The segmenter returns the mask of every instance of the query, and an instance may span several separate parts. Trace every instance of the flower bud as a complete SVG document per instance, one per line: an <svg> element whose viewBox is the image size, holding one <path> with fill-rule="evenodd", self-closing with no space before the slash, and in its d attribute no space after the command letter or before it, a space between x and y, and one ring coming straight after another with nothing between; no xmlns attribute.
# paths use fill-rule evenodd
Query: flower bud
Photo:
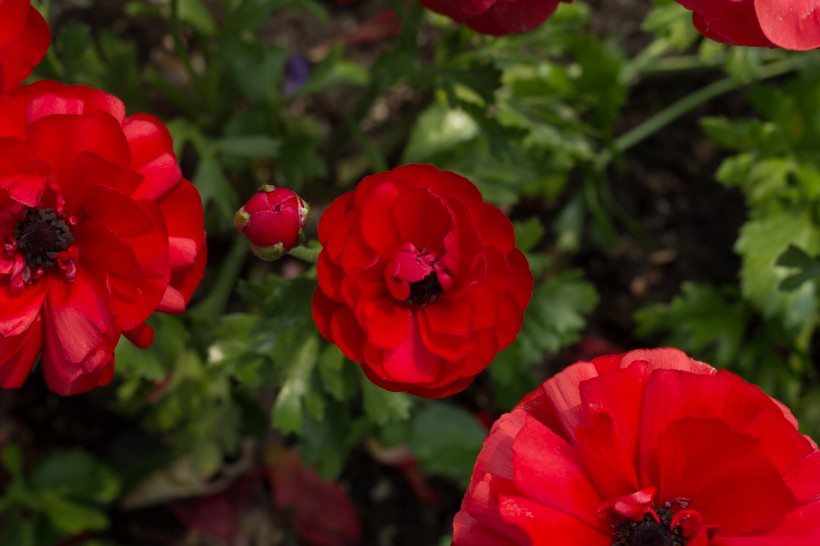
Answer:
<svg viewBox="0 0 820 546"><path fill-rule="evenodd" d="M254 254L261 259L271 261L278 259L286 252L304 240L304 228L309 215L309 207L297 194L288 189L265 185L242 207L235 213L234 222L235 227L246 236L251 243Z"/></svg>

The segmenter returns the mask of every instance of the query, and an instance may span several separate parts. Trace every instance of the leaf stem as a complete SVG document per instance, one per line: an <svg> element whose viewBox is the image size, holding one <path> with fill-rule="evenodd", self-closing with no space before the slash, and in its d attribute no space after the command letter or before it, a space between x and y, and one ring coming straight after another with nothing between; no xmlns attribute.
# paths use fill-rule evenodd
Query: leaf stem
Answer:
<svg viewBox="0 0 820 546"><path fill-rule="evenodd" d="M598 168L604 168L612 159L615 153L622 153L632 147L658 132L677 119L699 106L719 96L747 85L749 82L736 80L729 78L724 78L699 89L669 106L635 127L615 139L610 149L602 152L597 161ZM819 58L817 54L804 54L769 64L761 69L756 81L762 81L786 74L813 63Z"/></svg>
<svg viewBox="0 0 820 546"><path fill-rule="evenodd" d="M321 251L321 247L317 247L297 246L288 251L287 254L296 258L312 263L318 263L318 257Z"/></svg>

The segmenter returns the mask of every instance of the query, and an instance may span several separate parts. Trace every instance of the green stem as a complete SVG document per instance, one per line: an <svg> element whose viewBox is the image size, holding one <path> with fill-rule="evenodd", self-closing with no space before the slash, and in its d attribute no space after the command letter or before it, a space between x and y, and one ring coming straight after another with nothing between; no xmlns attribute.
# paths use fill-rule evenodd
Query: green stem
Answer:
<svg viewBox="0 0 820 546"><path fill-rule="evenodd" d="M736 81L730 78L725 78L702 88L667 107L637 126L616 138L611 148L600 155L597 162L598 168L604 168L611 160L615 153L622 153L642 141L658 132L677 119L699 106L719 96L744 86L751 82ZM805 54L769 64L760 70L757 81L762 81L786 74L809 64L819 57L815 55Z"/></svg>
<svg viewBox="0 0 820 546"><path fill-rule="evenodd" d="M321 247L315 247L297 246L288 251L287 254L296 258L312 263L318 263L318 257L321 251Z"/></svg>
<svg viewBox="0 0 820 546"><path fill-rule="evenodd" d="M189 314L195 319L209 322L222 315L226 308L234 289L239 274L245 262L250 246L245 238L237 236L227 255L223 260L215 282L212 289L206 297L190 310Z"/></svg>
<svg viewBox="0 0 820 546"><path fill-rule="evenodd" d="M172 38L176 55L183 64L192 84L196 86L199 79L193 67L190 57L183 41L180 30L179 7L179 0L170 0L171 15L170 20L170 31Z"/></svg>

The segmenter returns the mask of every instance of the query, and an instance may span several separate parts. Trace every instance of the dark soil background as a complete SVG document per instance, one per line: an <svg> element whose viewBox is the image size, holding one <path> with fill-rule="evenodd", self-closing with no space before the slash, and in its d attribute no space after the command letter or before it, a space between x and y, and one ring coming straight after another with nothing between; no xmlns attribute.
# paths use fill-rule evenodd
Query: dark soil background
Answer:
<svg viewBox="0 0 820 546"><path fill-rule="evenodd" d="M638 224L645 241L625 232L617 251L604 256L598 248L582 248L575 265L584 269L602 297L588 324L589 335L625 349L652 344L633 337L632 313L651 302L666 302L678 292L681 282L692 281L716 284L734 281L740 263L731 248L746 214L741 194L722 188L713 178L723 155L705 139L697 121L702 115L741 115L742 95L728 95L693 112L632 149L611 170L611 189L619 206ZM0 438L11 438L24 446L28 457L35 459L57 448L82 448L106 459L113 443L127 436L149 442L130 422L106 409L115 390L110 386L80 397L62 398L48 392L38 372L33 374L21 389L0 395ZM428 479L428 485L438 495L438 502L420 499L404 472L378 463L362 448L350 459L341 480L355 504L365 532L365 546L435 546L440 538L451 530L452 516L457 510L464 491L450 482ZM171 63L160 45L167 31L152 20L127 19L120 0L65 1L57 3L56 35L61 23L77 18L97 28L111 28L139 45L142 60L147 63ZM127 546L219 544L185 527L167 505L130 511L116 510L108 539ZM305 54L324 41L347 30L384 7L379 0L343 6L327 1L334 24L323 26L299 16L278 18L264 27L271 38ZM619 134L711 80L709 75L640 81L632 90L618 129ZM647 40L639 25L650 3L636 0L593 0L593 32L619 34L627 48L637 51ZM266 542L244 542L240 545L298 545L283 516L273 516L273 530ZM300 106L326 116L330 124L340 117L334 109L348 106L337 101L319 101ZM253 506L269 503L268 486L263 479L254 485ZM351 54L372 59L378 46L351 49ZM557 357L550 365L567 365ZM463 397L477 396L469 389ZM407 105L398 100L397 109Z"/></svg>

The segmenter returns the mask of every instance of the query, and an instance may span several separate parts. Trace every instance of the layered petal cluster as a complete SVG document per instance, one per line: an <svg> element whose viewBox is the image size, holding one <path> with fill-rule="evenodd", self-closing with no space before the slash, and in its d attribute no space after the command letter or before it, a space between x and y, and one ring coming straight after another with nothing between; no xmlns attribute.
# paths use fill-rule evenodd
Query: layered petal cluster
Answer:
<svg viewBox="0 0 820 546"><path fill-rule="evenodd" d="M318 264L318 287L313 299L313 317L323 337L337 344L346 356L359 363L371 381L391 391L405 391L424 397L445 396L464 389L518 333L532 293L533 278L523 253L516 248L512 222L497 208L484 202L478 189L466 178L428 165L410 165L364 178L354 192L346 193L333 202L319 221L319 239L323 245Z"/></svg>
<svg viewBox="0 0 820 546"><path fill-rule="evenodd" d="M576 363L549 380L496 422L477 460L472 480L454 524L454 545L533 546L685 545L690 546L806 546L820 544L820 453L815 442L797 432L797 423L787 408L735 375L693 360L676 349L642 350Z"/></svg>
<svg viewBox="0 0 820 546"><path fill-rule="evenodd" d="M815 0L675 0L693 13L693 24L702 34L718 42L741 46L778 47L793 50L807 50L820 47L820 4Z"/></svg>
<svg viewBox="0 0 820 546"><path fill-rule="evenodd" d="M30 0L0 0L0 92L7 92L25 79L44 56L50 44L50 31L46 22L36 9L30 5Z"/></svg>
<svg viewBox="0 0 820 546"><path fill-rule="evenodd" d="M155 311L182 312L203 275L206 251L202 203L196 188L181 176L167 128L158 120L145 114L127 117L121 101L103 92L80 86L67 86L48 80L15 89L0 99L0 271L0 387L21 386L38 355L49 387L59 394L79 393L108 382L113 374L114 349L122 333L142 348L151 343L153 332L143 322Z"/></svg>
<svg viewBox="0 0 820 546"><path fill-rule="evenodd" d="M477 32L484 34L498 36L529 31L543 23L556 9L561 0L421 0L423 5L431 10L444 15L459 23L465 24Z"/></svg>

